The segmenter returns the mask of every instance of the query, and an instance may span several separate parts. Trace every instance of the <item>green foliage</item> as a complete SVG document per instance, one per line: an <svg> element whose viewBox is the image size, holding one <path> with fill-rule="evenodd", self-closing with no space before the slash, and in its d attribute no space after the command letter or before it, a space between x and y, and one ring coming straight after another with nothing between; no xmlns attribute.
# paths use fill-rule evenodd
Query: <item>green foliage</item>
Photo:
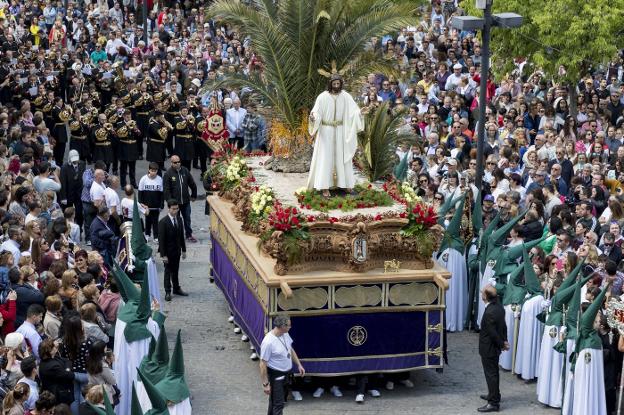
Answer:
<svg viewBox="0 0 624 415"><path fill-rule="evenodd" d="M379 64L379 59L364 52L371 37L393 32L416 21L411 18L417 5L406 2L395 2L388 0L304 0L254 0L252 8L238 0L217 0L209 8L208 15L237 25L243 36L250 36L254 49L261 58L263 67L262 78L257 72L248 77L240 75L230 75L222 82L241 87L250 87L272 107L276 116L294 132L302 123L302 117L306 117L317 95L325 89L328 80L317 72L319 68L329 71L334 60L339 71L344 69L347 80L362 76Z"/></svg>
<svg viewBox="0 0 624 415"><path fill-rule="evenodd" d="M493 5L493 12L513 12L524 16L523 25L519 28L510 29L493 27L491 44L493 69L500 74L510 71L513 67L513 59L518 56L525 56L537 68L541 68L549 76L561 82L576 83L594 65L607 63L623 46L622 36L617 35L621 30L624 17L624 0L551 0L547 1L535 0L494 0ZM461 6L471 15L482 16L482 11L476 9L474 0L463 0ZM560 73L560 66L565 67L565 74Z"/></svg>
<svg viewBox="0 0 624 415"><path fill-rule="evenodd" d="M322 196L322 194L312 190L307 190L297 195L300 207L325 212L336 209L346 212L356 209L383 206L390 206L394 204L393 199L386 192L375 189L371 186L367 185L356 185L355 190L358 194L354 196L349 195L342 197L338 196L327 199Z"/></svg>
<svg viewBox="0 0 624 415"><path fill-rule="evenodd" d="M365 129L358 136L358 140L362 150L358 155L358 162L361 168L362 172L371 183L391 175L396 160L395 151L397 145L401 141L412 137L408 134L401 134L398 129L402 126L405 111L397 112L390 111L388 100L378 107L365 115Z"/></svg>

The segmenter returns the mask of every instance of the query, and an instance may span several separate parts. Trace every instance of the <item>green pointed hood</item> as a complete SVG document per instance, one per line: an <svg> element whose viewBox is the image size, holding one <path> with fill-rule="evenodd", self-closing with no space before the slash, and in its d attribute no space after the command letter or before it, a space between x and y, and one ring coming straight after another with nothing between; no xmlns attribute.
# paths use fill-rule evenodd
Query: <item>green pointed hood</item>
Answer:
<svg viewBox="0 0 624 415"><path fill-rule="evenodd" d="M526 290L529 294L534 295L542 293L542 291L539 280L534 270L532 262L528 254L528 252L525 248L523 251L523 262L525 284Z"/></svg>
<svg viewBox="0 0 624 415"><path fill-rule="evenodd" d="M523 255L523 250L529 251L543 240L539 239L509 247L502 247L499 252L499 258L496 263L495 268L495 275L497 276L506 275L512 272L518 265L516 260Z"/></svg>
<svg viewBox="0 0 624 415"><path fill-rule="evenodd" d="M169 360L169 350L167 337L164 328L161 328L159 336L157 341L152 338L150 345L150 350L154 345L154 349L145 357L143 359L139 367L140 369L147 378L155 384L162 380L167 375Z"/></svg>
<svg viewBox="0 0 624 415"><path fill-rule="evenodd" d="M521 278L524 272L524 267L516 266L513 271L509 275L509 281L505 290L503 298L503 305L518 304L523 304L526 294L526 289L522 283Z"/></svg>
<svg viewBox="0 0 624 415"><path fill-rule="evenodd" d="M506 239L509 233L514 226L525 216L529 209L527 209L512 219L507 223L495 231L491 233L488 239L488 248L491 249L504 245Z"/></svg>
<svg viewBox="0 0 624 415"><path fill-rule="evenodd" d="M608 284L594 300L583 314L582 314L579 327L580 329L577 340L577 351L580 351L584 349L602 349L602 342L598 334L594 328L594 322L599 311L601 310L607 291L611 289L611 284Z"/></svg>
<svg viewBox="0 0 624 415"><path fill-rule="evenodd" d="M137 394L134 382L132 385L131 410L131 411L130 415L144 415L143 410L140 404Z"/></svg>
<svg viewBox="0 0 624 415"><path fill-rule="evenodd" d="M481 270L485 270L488 259L489 247L488 243L490 236L495 229L498 224L500 220L500 210L488 225L481 235L479 241L479 250L478 254L480 263Z"/></svg>
<svg viewBox="0 0 624 415"><path fill-rule="evenodd" d="M395 177L398 181L404 181L407 174L408 166L407 157L408 159L409 152L407 152L397 165L395 167L393 171L393 173Z"/></svg>
<svg viewBox="0 0 624 415"><path fill-rule="evenodd" d="M139 300L134 308L134 314L127 320L125 320L126 326L124 329L124 334L125 338L128 343L153 337L147 326L147 324L151 315L151 305L149 289L148 277L145 273ZM123 306L124 308L132 303L129 303Z"/></svg>
<svg viewBox="0 0 624 415"><path fill-rule="evenodd" d="M457 202L458 198L453 199L453 195L449 195L445 200L438 210L437 214L438 216L438 224L443 225L445 220L446 215Z"/></svg>
<svg viewBox="0 0 624 415"><path fill-rule="evenodd" d="M472 223L474 234L475 236L479 234L483 227L482 199L481 194L481 190L479 190L475 201L474 206L472 213Z"/></svg>
<svg viewBox="0 0 624 415"><path fill-rule="evenodd" d="M508 260L511 261L515 260L523 255L523 251L530 251L534 247L540 244L545 238L543 235L541 238L510 247L508 249Z"/></svg>
<svg viewBox="0 0 624 415"><path fill-rule="evenodd" d="M137 259L142 259L140 260L146 261L152 257L152 249L147 245L144 234L144 231L140 217L137 198L135 194L133 209L132 234L131 240L133 253Z"/></svg>
<svg viewBox="0 0 624 415"><path fill-rule="evenodd" d="M144 235L144 231L140 217L137 198L135 194L133 209L132 231L131 242L132 253L134 257L133 264L133 279L141 281L147 272L147 266L146 261L152 257L152 249L147 244Z"/></svg>
<svg viewBox="0 0 624 415"><path fill-rule="evenodd" d="M169 415L169 411L167 405L166 399L150 381L144 375L141 370L137 369L138 377L142 383L144 387L153 408L144 415Z"/></svg>
<svg viewBox="0 0 624 415"><path fill-rule="evenodd" d="M583 266L585 262L585 258L584 258L580 261L579 261L575 267L570 273L567 278L564 279L564 280L559 287L559 291L575 285L577 278L577 277Z"/></svg>
<svg viewBox="0 0 624 415"><path fill-rule="evenodd" d="M114 409L109 399L108 394L105 389L103 385L102 385L104 401L105 409L103 410L93 405L89 402L88 403L91 408L99 415L115 415Z"/></svg>
<svg viewBox="0 0 624 415"><path fill-rule="evenodd" d="M576 289L576 285L569 285L564 287L562 282L551 300L551 310L545 323L546 325L557 326L561 326L563 323L563 309L571 300ZM581 279L581 287L585 285L592 277L591 274ZM568 277L566 281L570 278Z"/></svg>
<svg viewBox="0 0 624 415"><path fill-rule="evenodd" d="M467 193L464 193L455 200L459 199L459 203L448 226L445 231L438 253L441 254L447 248L452 248L463 254L464 248L464 243L460 235L460 230L464 207Z"/></svg>
<svg viewBox="0 0 624 415"><path fill-rule="evenodd" d="M566 339L570 339L575 340L578 334L577 329L578 315L580 307L581 299L582 280L580 280L574 285L575 289L571 299L568 303L568 308L566 320Z"/></svg>
<svg viewBox="0 0 624 415"><path fill-rule="evenodd" d="M119 264L115 261L113 265L113 274L116 280L121 296L125 303L128 303L136 301L139 299L140 295L139 291L131 280L125 272L119 266Z"/></svg>
<svg viewBox="0 0 624 415"><path fill-rule="evenodd" d="M169 401L176 403L176 404L183 401L191 395L187 384L185 380L185 374L183 352L181 341L181 331L178 330L175 347L174 347L169 364L168 372L165 378L156 385L156 387L165 398Z"/></svg>

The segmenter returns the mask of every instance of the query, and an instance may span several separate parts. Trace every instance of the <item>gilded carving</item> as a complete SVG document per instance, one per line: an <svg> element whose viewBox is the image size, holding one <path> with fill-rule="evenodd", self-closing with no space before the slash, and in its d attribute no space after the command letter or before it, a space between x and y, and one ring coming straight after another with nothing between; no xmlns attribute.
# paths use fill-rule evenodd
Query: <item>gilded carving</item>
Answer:
<svg viewBox="0 0 624 415"><path fill-rule="evenodd" d="M344 286L336 289L334 296L334 302L337 306L342 308L347 307L354 307L375 306L381 303L383 298L381 288L378 286L368 286L356 285L358 286L346 287Z"/></svg>
<svg viewBox="0 0 624 415"><path fill-rule="evenodd" d="M293 289L291 298L287 298L281 291L277 298L277 303L280 309L286 311L296 310L303 311L310 309L320 309L326 306L328 301L328 293L326 289L320 287L310 288L302 287L302 288Z"/></svg>
<svg viewBox="0 0 624 415"><path fill-rule="evenodd" d="M414 282L406 284L396 284L391 287L389 293L389 301L394 305L407 305L411 306L422 305L426 305L434 303L438 297L438 289L436 285L432 283L425 283Z"/></svg>

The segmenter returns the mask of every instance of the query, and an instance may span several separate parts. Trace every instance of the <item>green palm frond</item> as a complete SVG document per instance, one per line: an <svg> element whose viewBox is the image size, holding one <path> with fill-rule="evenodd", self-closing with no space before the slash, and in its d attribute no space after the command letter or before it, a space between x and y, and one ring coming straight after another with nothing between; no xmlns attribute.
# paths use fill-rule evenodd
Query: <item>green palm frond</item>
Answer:
<svg viewBox="0 0 624 415"><path fill-rule="evenodd" d="M387 176L392 173L396 158L394 153L397 145L403 140L411 138L410 135L401 133L399 129L402 125L405 112L392 113L389 109L389 103L386 101L377 108L366 115L365 130L359 134L358 138L362 151L358 156L362 171L370 182L374 182Z"/></svg>
<svg viewBox="0 0 624 415"><path fill-rule="evenodd" d="M254 51L258 54L263 64L262 77L253 77L243 82L240 76L227 75L221 85L234 84L251 88L273 106L275 115L293 132L297 129L313 104L316 96L326 88L327 80L316 71L320 68L329 70L332 60L336 62L339 70L349 66L347 78L358 77L376 68L388 67L377 55L364 52L372 37L392 33L414 22L416 4L386 0L254 0L252 8L238 0L216 0L208 9L209 16L229 22L236 26L243 35L251 38Z"/></svg>

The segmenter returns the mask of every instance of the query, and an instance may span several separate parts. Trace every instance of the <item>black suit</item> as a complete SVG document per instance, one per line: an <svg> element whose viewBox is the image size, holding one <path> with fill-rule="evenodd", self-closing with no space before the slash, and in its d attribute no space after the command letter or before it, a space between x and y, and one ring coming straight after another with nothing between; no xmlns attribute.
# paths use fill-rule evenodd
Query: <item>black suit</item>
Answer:
<svg viewBox="0 0 624 415"><path fill-rule="evenodd" d="M58 196L61 202L63 208L73 206L75 209L76 214L75 218L78 225L82 228L83 222L83 210L81 196L83 185L82 177L86 168L84 161L80 161L76 169L71 163L65 163L61 168L60 175L61 189Z"/></svg>
<svg viewBox="0 0 624 415"><path fill-rule="evenodd" d="M493 405L499 405L501 397L499 387L499 368L498 363L501 352L507 339L507 329L505 321L505 312L503 307L496 299L487 305L482 318L479 339L479 351L488 388L488 402Z"/></svg>
<svg viewBox="0 0 624 415"><path fill-rule="evenodd" d="M180 290L178 275L181 253L186 251L182 219L179 215L175 217L176 225L174 226L171 218L168 214L159 221L158 227L159 247L159 253L161 257L167 257L168 261L165 265L164 278L164 287L166 293L170 293L173 284L173 291L175 292Z"/></svg>

